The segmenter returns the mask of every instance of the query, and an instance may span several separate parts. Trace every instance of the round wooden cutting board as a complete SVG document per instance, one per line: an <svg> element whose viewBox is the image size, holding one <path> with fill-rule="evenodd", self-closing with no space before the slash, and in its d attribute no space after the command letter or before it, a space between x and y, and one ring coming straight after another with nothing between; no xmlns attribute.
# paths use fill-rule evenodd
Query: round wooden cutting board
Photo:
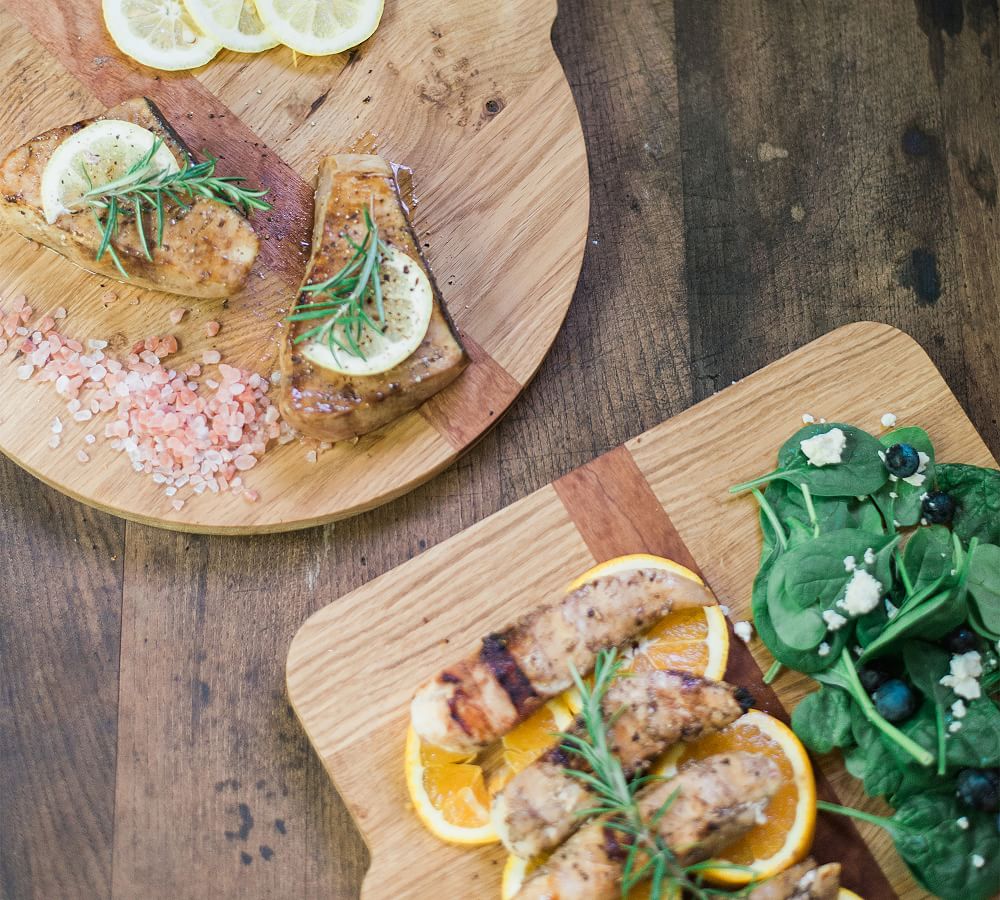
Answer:
<svg viewBox="0 0 1000 900"><path fill-rule="evenodd" d="M192 149L220 157L220 174L240 174L270 189L274 210L253 219L263 247L246 289L227 301L199 300L138 289L84 272L53 252L0 230L0 309L7 312L22 293L39 316L65 306L60 332L79 341L108 340L110 355L127 353L133 342L154 335L176 335L181 351L167 363L178 370L216 348L224 361L267 376L277 368L279 322L301 281L311 228L313 181L319 159L333 152L377 152L403 168L402 191L412 199L412 220L472 363L458 381L411 414L353 444L337 444L310 461L311 442L272 446L243 481L261 496L256 504L227 494L191 496L179 511L151 477L137 473L103 436L111 412L77 424L50 383L18 380L15 349L0 354L0 450L45 482L83 502L136 521L193 532L252 533L300 528L352 515L403 494L442 470L496 422L537 370L565 317L580 269L588 224L589 190L585 147L573 99L549 39L557 0L464 0L388 0L382 24L372 39L351 53L329 58L296 57L285 47L254 56L225 52L195 73L156 73L120 55L103 28L97 2L9 0L0 10L0 81L5 99L0 115L0 152L5 153L44 130L95 115L129 97L149 96ZM58 449L48 447L54 417L66 423ZM214 320L223 326L216 338L206 337L205 324ZM190 312L175 326L168 313L181 306Z"/></svg>

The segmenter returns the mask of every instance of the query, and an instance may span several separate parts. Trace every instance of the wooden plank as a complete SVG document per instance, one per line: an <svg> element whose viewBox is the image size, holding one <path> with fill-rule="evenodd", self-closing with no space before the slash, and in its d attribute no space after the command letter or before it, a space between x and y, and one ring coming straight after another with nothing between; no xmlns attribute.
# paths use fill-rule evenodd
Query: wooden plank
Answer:
<svg viewBox="0 0 1000 900"><path fill-rule="evenodd" d="M0 534L4 535L0 564L0 760L0 803L4 816L0 831L0 896L7 900L40 900L57 897L106 897L110 893L114 818L118 670L124 526L120 521L86 508L32 482L10 462L0 458Z"/></svg>
<svg viewBox="0 0 1000 900"><path fill-rule="evenodd" d="M688 301L696 397L702 398L833 327L862 318L890 322L932 350L937 364L990 446L1000 449L1000 427L990 411L1000 405L1000 387L978 367L980 358L997 367L996 328L984 327L1000 316L1000 294L996 289L998 223L989 199L999 152L995 127L1000 79L995 63L998 35L995 5L928 2L874 4L860 0L831 4L731 0L714 4L677 3L677 31L684 184Z"/></svg>
<svg viewBox="0 0 1000 900"><path fill-rule="evenodd" d="M137 339L174 333L182 348L168 363L180 372L211 348L231 363L267 378L276 368L277 332L302 273L312 207L311 179L321 156L349 148L370 129L371 146L413 169L415 224L457 326L475 352L477 363L426 410L409 414L356 444L340 443L311 465L301 444L273 445L245 481L262 498L255 504L233 495L164 494L164 486L138 475L103 435L110 413L85 426L98 440L84 450L92 465L77 462L84 435L71 424L59 449L49 449L47 425L66 405L47 383L20 383L16 365L0 365L0 387L21 399L0 422L0 448L38 477L76 499L140 522L181 530L243 534L295 529L343 518L391 500L437 474L495 424L539 366L560 327L571 299L583 255L589 194L585 146L572 98L549 38L555 0L540 4L523 1L517 15L487 0L457 7L430 0L392 8L375 36L353 57L306 63L303 83L288 51L274 49L239 68L230 57L198 73L154 73L118 53L98 17L66 0L43 7L28 0L6 0L2 14L7 27L42 51L30 96L18 69L4 68L15 109L31 101L34 120L51 126L78 119L80 112L53 121L48 112L66 107L63 97L47 100L72 75L89 99L111 104L138 93L150 96L193 148L220 156L220 172L238 172L271 188L275 211L253 217L264 247L246 288L227 301L191 302L95 278L46 250L25 253L21 238L0 234L0 297L24 293L39 316L64 305L70 316L59 328L67 338L107 340L119 359ZM0 145L13 148L32 136L15 118L0 116ZM183 322L172 326L166 313L177 305L191 308ZM307 103L296 99L299 88L322 91ZM214 319L223 327L209 339L204 325ZM239 118L213 90L240 106ZM267 137L255 133L243 118L262 126Z"/></svg>
<svg viewBox="0 0 1000 900"><path fill-rule="evenodd" d="M500 855L496 849L465 850L440 844L426 834L408 811L402 771L402 751L410 697L417 683L472 648L482 634L538 604L594 559L631 551L667 551L696 563L734 618L749 618L749 588L757 568L760 538L752 501L729 499L725 489L734 481L769 469L780 437L801 424L801 404L830 419L846 419L877 429L880 415L891 408L903 423L926 423L943 458L996 464L925 353L907 336L887 326L863 323L837 330L629 442L624 449L614 451L326 606L309 619L293 640L286 669L291 700L313 744L361 828L373 856L363 895L381 896L405 877L404 896L420 896L430 890L458 895L472 883L487 896L496 888ZM922 896L883 834L859 828L872 853L866 852L853 827L836 821L821 824L818 856L843 859L849 867L844 881L871 899ZM804 693L805 677L781 677L772 692L761 683L761 664L771 664L758 640L749 648L734 641L731 674L757 691L763 704L782 717ZM824 759L818 781L821 795L855 805L865 802L857 783L833 757ZM376 645L385 663L373 670L354 661Z"/></svg>

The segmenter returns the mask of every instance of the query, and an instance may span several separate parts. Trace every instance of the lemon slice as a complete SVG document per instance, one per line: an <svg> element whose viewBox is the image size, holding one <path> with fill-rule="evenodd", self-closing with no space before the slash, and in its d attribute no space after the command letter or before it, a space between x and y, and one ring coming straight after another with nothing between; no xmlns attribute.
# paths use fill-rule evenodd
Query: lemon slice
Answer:
<svg viewBox="0 0 1000 900"><path fill-rule="evenodd" d="M186 9L199 28L208 36L215 39L228 49L236 51L254 53L263 51L276 46L279 42L267 29L258 14L253 0L183 0Z"/></svg>
<svg viewBox="0 0 1000 900"><path fill-rule="evenodd" d="M195 68L209 62L222 47L221 43L202 32L179 0L102 0L105 24L115 43L122 52L141 63L154 68L173 71Z"/></svg>
<svg viewBox="0 0 1000 900"><path fill-rule="evenodd" d="M427 276L420 264L406 254L388 246L383 256L381 272L383 299L386 321L385 331L380 333L365 327L358 344L365 358L354 355L336 347L331 351L328 342L322 338L304 345L303 355L315 365L346 375L359 376L379 374L393 368L415 352L421 343L429 327L434 301L433 289ZM377 321L373 301L368 299L365 310ZM337 327L332 335L346 345L344 337Z"/></svg>
<svg viewBox="0 0 1000 900"><path fill-rule="evenodd" d="M382 16L384 0L256 0L257 9L267 28L282 42L297 52L307 55L320 56L340 53L364 41L374 33Z"/></svg>
<svg viewBox="0 0 1000 900"><path fill-rule="evenodd" d="M106 184L124 175L130 167L147 155L157 138L154 133L131 122L110 119L97 121L77 132L57 146L43 172L41 180L41 194L43 210L48 223L53 223L61 214L75 210L80 199L91 187ZM161 144L152 160L153 167L172 172L179 170L178 162L166 144Z"/></svg>

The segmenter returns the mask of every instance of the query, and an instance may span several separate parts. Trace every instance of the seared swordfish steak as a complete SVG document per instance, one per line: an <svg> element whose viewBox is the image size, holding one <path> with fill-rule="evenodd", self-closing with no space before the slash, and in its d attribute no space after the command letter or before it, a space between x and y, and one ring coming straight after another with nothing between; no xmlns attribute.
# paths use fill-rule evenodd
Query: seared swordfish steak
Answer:
<svg viewBox="0 0 1000 900"><path fill-rule="evenodd" d="M129 121L159 136L180 162L193 161L189 150L150 100L136 97L107 110L104 115L43 132L9 154L0 165L0 219L19 234L51 248L84 269L125 283L194 297L211 298L228 297L237 291L245 280L258 253L258 239L247 219L237 209L203 198L196 199L187 210L171 204L166 211L162 246L156 247L156 222L151 210L144 217L152 260L146 259L134 220L123 219L113 246L130 277L124 280L108 252L98 262L96 255L101 243L101 232L91 212L86 209L63 214L49 225L42 208L41 189L42 174L53 152L67 138L98 119Z"/></svg>
<svg viewBox="0 0 1000 900"><path fill-rule="evenodd" d="M340 441L370 432L414 409L456 379L469 361L457 337L405 213L390 166L376 155L343 154L326 157L319 167L312 248L303 285L320 284L348 265L354 252L351 241L361 245L365 236L364 209L370 208L382 241L405 254L424 270L433 289L434 299L429 327L417 350L396 366L378 375L348 375L315 364L301 352L306 342L296 344L294 339L316 323L308 321L289 323L281 347L280 411L287 422L303 433L319 440ZM296 310L310 301L308 294L299 294Z"/></svg>

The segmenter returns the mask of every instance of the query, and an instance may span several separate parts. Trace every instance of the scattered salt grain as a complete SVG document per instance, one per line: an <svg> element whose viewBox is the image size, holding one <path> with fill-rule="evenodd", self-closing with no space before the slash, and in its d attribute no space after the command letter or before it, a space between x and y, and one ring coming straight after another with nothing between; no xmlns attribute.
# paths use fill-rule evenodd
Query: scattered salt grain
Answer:
<svg viewBox="0 0 1000 900"><path fill-rule="evenodd" d="M203 352L202 361L205 364L218 364L221 360L221 355L219 351L213 350Z"/></svg>
<svg viewBox="0 0 1000 900"><path fill-rule="evenodd" d="M804 413L801 417L803 424L812 424L816 422L815 418L812 414L808 413Z"/></svg>
<svg viewBox="0 0 1000 900"><path fill-rule="evenodd" d="M17 368L17 376L19 380L26 381L30 379L34 371L34 367L28 363L27 365L22 365Z"/></svg>
<svg viewBox="0 0 1000 900"><path fill-rule="evenodd" d="M96 436L92 434L87 434L84 438L85 444L91 445L96 442Z"/></svg>
<svg viewBox="0 0 1000 900"><path fill-rule="evenodd" d="M53 310L52 317L56 320L61 320L67 318L67 310L63 307L58 307L54 312Z"/></svg>
<svg viewBox="0 0 1000 900"><path fill-rule="evenodd" d="M178 325L189 311L185 308L176 308L169 313L169 319L173 325Z"/></svg>
<svg viewBox="0 0 1000 900"><path fill-rule="evenodd" d="M317 453L315 450L311 450L306 453L305 458L308 463L315 463L317 460Z"/></svg>
<svg viewBox="0 0 1000 900"><path fill-rule="evenodd" d="M892 413L886 413L882 415L880 422L882 426L887 429L894 427L897 421L897 416Z"/></svg>
<svg viewBox="0 0 1000 900"><path fill-rule="evenodd" d="M734 623L733 628L735 634L743 641L747 643L751 640L753 633L753 626L747 621L741 621Z"/></svg>
<svg viewBox="0 0 1000 900"><path fill-rule="evenodd" d="M48 446L53 449L59 448L61 441L60 435L56 434L52 434L48 440Z"/></svg>
<svg viewBox="0 0 1000 900"><path fill-rule="evenodd" d="M58 416L54 418L51 427L51 431L55 434L60 434L63 430L63 424L60 418Z"/></svg>
<svg viewBox="0 0 1000 900"><path fill-rule="evenodd" d="M217 336L221 328L220 322L215 321L209 321L205 327L206 335L211 338Z"/></svg>
<svg viewBox="0 0 1000 900"><path fill-rule="evenodd" d="M87 463L91 460L89 456L84 450L79 450L76 455L77 458L80 463Z"/></svg>
<svg viewBox="0 0 1000 900"><path fill-rule="evenodd" d="M170 503L175 511L179 511L184 507L185 501L180 499L175 499Z"/></svg>

